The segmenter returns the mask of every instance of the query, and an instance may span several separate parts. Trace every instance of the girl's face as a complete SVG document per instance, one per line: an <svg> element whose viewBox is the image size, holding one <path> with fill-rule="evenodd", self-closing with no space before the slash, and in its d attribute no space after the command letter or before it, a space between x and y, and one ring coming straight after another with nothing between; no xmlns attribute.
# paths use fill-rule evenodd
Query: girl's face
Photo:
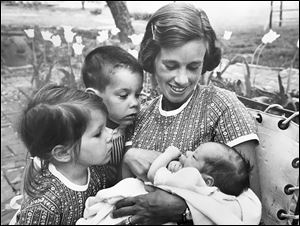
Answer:
<svg viewBox="0 0 300 226"><path fill-rule="evenodd" d="M141 74L131 72L129 69L121 68L116 70L112 76L109 83L103 92L100 92L100 96L102 97L103 101L107 107L109 114L109 119L118 124L122 127L125 127L132 124L139 110L140 104L139 100L139 96L142 90L142 84L143 80Z"/></svg>
<svg viewBox="0 0 300 226"><path fill-rule="evenodd" d="M86 130L83 135L81 141L81 147L77 163L85 166L98 165L102 165L108 163L110 159L112 143L110 142L111 136L105 128L106 122L106 115L99 110L91 110L91 117Z"/></svg>
<svg viewBox="0 0 300 226"><path fill-rule="evenodd" d="M160 52L157 56L154 63L155 73L156 78L160 89L164 97L168 99L172 103L182 103L186 101L191 95L201 76L202 69L204 56L206 51L206 45L204 41L200 40L192 40L180 47L174 48L162 48Z"/></svg>

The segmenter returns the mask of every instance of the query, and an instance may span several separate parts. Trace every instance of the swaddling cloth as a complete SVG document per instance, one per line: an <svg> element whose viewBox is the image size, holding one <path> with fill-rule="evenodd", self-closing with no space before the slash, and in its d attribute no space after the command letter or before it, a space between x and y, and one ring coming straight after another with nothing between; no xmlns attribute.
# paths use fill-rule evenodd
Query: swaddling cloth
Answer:
<svg viewBox="0 0 300 226"><path fill-rule="evenodd" d="M144 184L141 180L134 178L126 178L121 181L114 186L110 188L100 190L95 196L90 197L86 200L84 213L82 218L81 218L75 223L78 225L111 225L118 224L128 217L112 218L110 215L113 209L115 203L120 200L127 197L131 197L148 193L144 188Z"/></svg>

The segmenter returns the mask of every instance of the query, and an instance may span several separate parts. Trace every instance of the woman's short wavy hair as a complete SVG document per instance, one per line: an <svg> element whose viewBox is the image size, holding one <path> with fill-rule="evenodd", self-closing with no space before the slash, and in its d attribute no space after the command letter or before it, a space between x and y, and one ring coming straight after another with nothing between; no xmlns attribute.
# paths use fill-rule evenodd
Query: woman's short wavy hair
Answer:
<svg viewBox="0 0 300 226"><path fill-rule="evenodd" d="M144 70L152 74L154 73L154 61L161 48L168 48L179 47L185 44L189 41L199 39L207 42L207 49L204 58L202 73L203 75L206 71L210 71L217 67L221 59L221 49L216 46L216 35L212 27L206 14L203 10L195 8L193 5L185 3L171 3L162 7L155 12L147 23L146 30L141 44L138 58Z"/></svg>

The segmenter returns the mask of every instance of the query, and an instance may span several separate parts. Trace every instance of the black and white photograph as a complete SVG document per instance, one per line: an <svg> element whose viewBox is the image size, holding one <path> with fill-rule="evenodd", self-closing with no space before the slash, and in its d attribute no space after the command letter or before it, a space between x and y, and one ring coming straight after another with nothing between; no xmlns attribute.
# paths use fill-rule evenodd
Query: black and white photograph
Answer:
<svg viewBox="0 0 300 226"><path fill-rule="evenodd" d="M1 1L1 225L299 225L299 1Z"/></svg>

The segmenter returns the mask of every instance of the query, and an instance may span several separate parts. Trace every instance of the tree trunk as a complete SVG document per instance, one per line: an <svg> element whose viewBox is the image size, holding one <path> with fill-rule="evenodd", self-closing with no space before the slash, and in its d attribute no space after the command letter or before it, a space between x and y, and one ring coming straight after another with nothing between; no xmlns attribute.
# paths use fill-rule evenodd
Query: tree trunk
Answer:
<svg viewBox="0 0 300 226"><path fill-rule="evenodd" d="M129 12L127 8L126 3L125 1L106 1L107 4L110 9L111 12L115 22L116 26L120 31L119 36L121 42L131 42L131 40L127 37L130 35L134 34L134 30L131 23L130 16Z"/></svg>

